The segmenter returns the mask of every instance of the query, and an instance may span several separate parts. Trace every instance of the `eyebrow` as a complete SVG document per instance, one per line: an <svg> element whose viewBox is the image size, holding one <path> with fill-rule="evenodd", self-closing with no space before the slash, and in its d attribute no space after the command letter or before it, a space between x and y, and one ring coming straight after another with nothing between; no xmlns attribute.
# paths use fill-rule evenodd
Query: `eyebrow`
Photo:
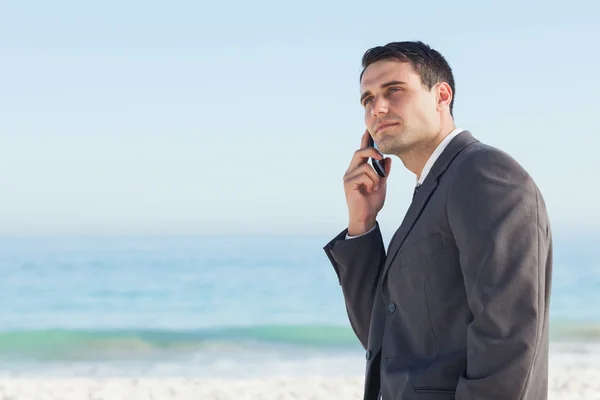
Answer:
<svg viewBox="0 0 600 400"><path fill-rule="evenodd" d="M380 87L382 89L390 86L399 85L405 85L406 83L402 81L394 80L395 81L390 81L382 84ZM362 104L364 100L367 96L371 95L371 91L367 91L363 93L360 98L360 103Z"/></svg>

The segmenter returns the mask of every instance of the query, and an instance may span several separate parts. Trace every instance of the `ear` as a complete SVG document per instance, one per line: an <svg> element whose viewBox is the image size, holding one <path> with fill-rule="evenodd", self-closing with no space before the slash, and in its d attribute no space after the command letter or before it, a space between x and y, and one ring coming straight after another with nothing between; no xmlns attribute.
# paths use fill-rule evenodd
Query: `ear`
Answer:
<svg viewBox="0 0 600 400"><path fill-rule="evenodd" d="M449 84L444 82L438 84L437 91L437 104L438 110L445 108L449 109L453 96L452 90Z"/></svg>

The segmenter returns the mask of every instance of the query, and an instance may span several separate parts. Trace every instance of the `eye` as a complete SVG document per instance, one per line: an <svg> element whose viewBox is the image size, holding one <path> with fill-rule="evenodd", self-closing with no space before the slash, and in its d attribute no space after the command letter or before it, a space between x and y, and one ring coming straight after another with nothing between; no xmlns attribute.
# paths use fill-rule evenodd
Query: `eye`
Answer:
<svg viewBox="0 0 600 400"><path fill-rule="evenodd" d="M363 102L363 106L365 106L372 101L372 97L370 97L366 98Z"/></svg>
<svg viewBox="0 0 600 400"><path fill-rule="evenodd" d="M401 89L397 87L392 87L390 88L389 89L389 93L392 93L399 92Z"/></svg>

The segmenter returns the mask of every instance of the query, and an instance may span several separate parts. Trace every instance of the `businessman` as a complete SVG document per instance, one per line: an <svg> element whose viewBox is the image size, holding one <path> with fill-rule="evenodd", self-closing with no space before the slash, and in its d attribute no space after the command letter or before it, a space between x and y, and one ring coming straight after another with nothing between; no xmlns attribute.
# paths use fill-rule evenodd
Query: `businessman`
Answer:
<svg viewBox="0 0 600 400"><path fill-rule="evenodd" d="M363 56L360 80L360 98L367 128L344 176L344 187L349 216L348 226L324 247L338 277L351 326L366 351L365 400L454 399L538 400L547 398L548 362L548 325L552 262L552 238L549 220L542 195L529 174L509 155L476 139L470 132L456 127L453 118L455 85L451 68L439 52L420 42L395 42L369 49ZM377 216L384 204L392 159L381 154L396 156L417 178L411 205L385 251ZM368 161L370 157L383 161L385 177L379 176ZM367 144L371 134L381 153Z"/></svg>

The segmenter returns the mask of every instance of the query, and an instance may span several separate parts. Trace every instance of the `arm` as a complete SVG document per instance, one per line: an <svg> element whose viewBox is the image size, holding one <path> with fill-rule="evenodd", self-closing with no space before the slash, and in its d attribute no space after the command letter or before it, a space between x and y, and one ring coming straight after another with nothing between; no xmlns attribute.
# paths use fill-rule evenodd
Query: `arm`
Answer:
<svg viewBox="0 0 600 400"><path fill-rule="evenodd" d="M367 348L371 316L374 298L376 292L380 274L386 259L385 249L378 223L375 229L364 235L346 240L347 229L342 232L323 248L329 258L336 272L344 297L349 320L356 335L364 348Z"/></svg>
<svg viewBox="0 0 600 400"><path fill-rule="evenodd" d="M529 397L528 393L535 393L538 389L545 390L546 383L543 377L546 368L545 347L549 300L550 258L549 229L544 203L533 181L515 161L500 151L483 149L472 154L461 165L449 191L447 204L449 222L459 251L467 298L473 317L467 331L467 369L457 385L456 399L535 399L546 398L538 393ZM538 383L535 377L542 378Z"/></svg>

